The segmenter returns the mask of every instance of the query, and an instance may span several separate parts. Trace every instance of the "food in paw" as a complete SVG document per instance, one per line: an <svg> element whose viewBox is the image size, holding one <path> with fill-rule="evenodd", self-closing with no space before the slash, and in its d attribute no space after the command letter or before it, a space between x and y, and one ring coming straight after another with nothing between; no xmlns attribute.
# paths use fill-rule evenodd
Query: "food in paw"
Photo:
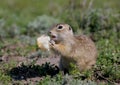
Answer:
<svg viewBox="0 0 120 85"><path fill-rule="evenodd" d="M46 35L43 35L37 38L37 44L40 49L45 51L45 50L49 51L50 49L49 45L50 39L50 37Z"/></svg>

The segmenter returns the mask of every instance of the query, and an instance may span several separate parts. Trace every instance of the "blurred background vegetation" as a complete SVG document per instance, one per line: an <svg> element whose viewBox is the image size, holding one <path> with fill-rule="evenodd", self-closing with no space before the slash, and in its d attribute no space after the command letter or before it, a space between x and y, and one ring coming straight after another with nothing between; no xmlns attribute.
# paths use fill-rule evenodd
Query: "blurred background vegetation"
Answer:
<svg viewBox="0 0 120 85"><path fill-rule="evenodd" d="M76 34L85 34L91 37L95 42L98 49L99 54L98 56L97 65L95 71L99 72L100 75L111 81L116 83L120 82L120 30L120 0L53 0L4 0L0 0L0 49L7 45L13 45L19 43L25 44L25 48L20 48L18 45L17 49L17 53L18 51L20 56L25 56L31 52L36 50L36 38L42 34L46 34L49 29L53 24L62 23L66 23L70 24ZM0 71L0 81L7 82L6 78L9 78L3 73L5 72ZM3 56L7 52L9 51L4 51L0 50L0 56ZM0 67L1 70L3 68L1 67ZM8 67L5 69L9 69Z"/></svg>

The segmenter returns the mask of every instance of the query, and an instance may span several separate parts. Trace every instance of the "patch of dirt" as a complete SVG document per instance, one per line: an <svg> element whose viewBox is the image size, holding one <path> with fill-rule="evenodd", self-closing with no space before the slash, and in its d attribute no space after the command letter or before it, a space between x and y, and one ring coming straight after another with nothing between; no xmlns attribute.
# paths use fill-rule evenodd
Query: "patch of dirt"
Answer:
<svg viewBox="0 0 120 85"><path fill-rule="evenodd" d="M40 58L41 56L41 54L37 52L37 55L35 52L35 56L33 51L33 58L26 57L19 55L16 49L18 48L18 47L23 49L24 47L24 45L20 44L16 44L18 45L6 45L2 47L1 51L2 51L4 55L0 55L0 62L4 62L10 64L8 63L15 62L17 63L16 67L12 68L8 73L11 77L13 82L13 84L17 84L19 82L17 81L18 79L20 83L21 82L25 85L30 85L28 84L34 85L38 82L43 79L43 76L50 75L51 77L55 75L59 72L59 66L58 68L59 62L60 57L59 56L55 57L51 57L53 56L45 58Z"/></svg>
<svg viewBox="0 0 120 85"><path fill-rule="evenodd" d="M18 63L26 61L26 58L25 57L17 56L8 55L4 55L3 57L2 55L2 61L7 63L16 62Z"/></svg>
<svg viewBox="0 0 120 85"><path fill-rule="evenodd" d="M59 66L59 62L60 58L58 57L50 57L48 58L39 58L36 63L37 64L41 65L45 63L46 62L50 62L52 64L56 64L54 65Z"/></svg>
<svg viewBox="0 0 120 85"><path fill-rule="evenodd" d="M21 64L19 64L19 66L12 68L9 73L10 75L14 80L14 81L16 80L20 80L25 84L30 84L34 85L35 84L41 80L42 80L44 76L49 75L52 77L53 76L57 74L58 72L59 74L59 68L58 66L59 58L50 57L48 58L40 58L35 62L36 63L32 65L32 64L27 65ZM22 61L25 62L27 61Z"/></svg>
<svg viewBox="0 0 120 85"><path fill-rule="evenodd" d="M50 75L51 77L57 74L58 72L59 74L59 66L58 68L59 62L60 57L59 59L59 57L55 57L41 58L37 57L30 59L26 57L18 56L4 55L2 58L2 62L9 63L13 62L17 62L18 64L18 65L10 70L8 74L10 75L14 82L13 83L17 82L16 81L16 80L20 80L20 82L22 82L24 84L30 84L34 85L35 84L44 78L43 77L43 76ZM31 63L35 62L34 63L34 64Z"/></svg>

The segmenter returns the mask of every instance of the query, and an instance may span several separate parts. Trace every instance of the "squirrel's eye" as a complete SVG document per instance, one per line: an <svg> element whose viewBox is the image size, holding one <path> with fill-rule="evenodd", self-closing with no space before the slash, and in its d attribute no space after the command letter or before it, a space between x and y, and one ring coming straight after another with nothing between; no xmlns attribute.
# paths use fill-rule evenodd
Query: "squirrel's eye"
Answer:
<svg viewBox="0 0 120 85"><path fill-rule="evenodd" d="M64 27L60 25L59 27L58 25L58 29L62 29Z"/></svg>

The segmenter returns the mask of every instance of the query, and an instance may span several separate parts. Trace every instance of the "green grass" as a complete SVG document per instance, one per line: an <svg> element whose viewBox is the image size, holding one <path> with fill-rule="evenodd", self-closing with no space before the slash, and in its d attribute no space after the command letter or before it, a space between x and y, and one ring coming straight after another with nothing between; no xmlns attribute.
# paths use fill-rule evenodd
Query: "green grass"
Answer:
<svg viewBox="0 0 120 85"><path fill-rule="evenodd" d="M92 0L85 0L87 1L85 6L83 6L83 0L74 0L74 1L73 5L76 7L71 7L69 0L55 0L54 2L51 0L2 0L4 1L0 1L0 49L1 49L0 53L0 57L4 56L6 55L11 56L11 54L16 55L23 57L25 57L32 53L37 51L36 42L36 38L42 34L45 33L46 35L51 25L56 23L63 22L70 24L76 34L84 33L85 34L92 37L98 49L98 56L97 63L95 67L92 71L85 72L80 74L77 74L76 70L73 69L72 74L70 75L63 75L60 73L55 76L52 78L49 76L44 76L43 80L35 84L42 85L48 85L52 84L56 85L60 85L67 82L68 83L72 85L79 85L80 83L85 84L90 83L88 84L93 85L99 83L100 85L104 84L115 83L120 83L120 9L120 1L118 0L93 0L93 2L90 8L89 9L89 5ZM14 83L18 81L13 81L13 80L8 73L13 67L16 67L17 63L11 62L9 64L5 62L0 62L0 84L4 84L6 85ZM22 84L22 80L17 83ZM11 48L11 46L16 46L15 48ZM28 25L31 23L31 26Z"/></svg>

